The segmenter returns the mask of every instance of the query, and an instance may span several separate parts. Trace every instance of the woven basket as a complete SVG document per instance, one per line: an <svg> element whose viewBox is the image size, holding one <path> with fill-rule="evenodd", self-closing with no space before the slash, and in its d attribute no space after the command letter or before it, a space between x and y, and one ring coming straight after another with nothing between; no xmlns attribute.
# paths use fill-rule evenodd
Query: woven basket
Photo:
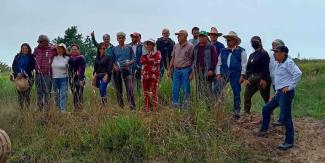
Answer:
<svg viewBox="0 0 325 163"><path fill-rule="evenodd" d="M0 163L2 163L7 162L5 161L9 158L11 151L11 143L9 137L6 132L0 129Z"/></svg>

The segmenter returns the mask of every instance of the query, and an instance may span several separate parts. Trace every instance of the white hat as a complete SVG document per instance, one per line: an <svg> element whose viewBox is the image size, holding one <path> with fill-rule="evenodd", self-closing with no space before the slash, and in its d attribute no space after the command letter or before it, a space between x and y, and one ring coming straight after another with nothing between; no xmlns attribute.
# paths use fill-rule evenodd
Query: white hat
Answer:
<svg viewBox="0 0 325 163"><path fill-rule="evenodd" d="M63 43L61 43L57 46L60 47L64 47L62 48L66 49L66 45Z"/></svg>
<svg viewBox="0 0 325 163"><path fill-rule="evenodd" d="M156 43L154 39L150 38L143 43L146 44L149 42L153 43L155 46Z"/></svg>
<svg viewBox="0 0 325 163"><path fill-rule="evenodd" d="M241 42L241 40L238 36L236 32L232 31L230 31L228 35L224 35L223 37L227 39L228 38L233 38L237 40L237 42L238 46Z"/></svg>

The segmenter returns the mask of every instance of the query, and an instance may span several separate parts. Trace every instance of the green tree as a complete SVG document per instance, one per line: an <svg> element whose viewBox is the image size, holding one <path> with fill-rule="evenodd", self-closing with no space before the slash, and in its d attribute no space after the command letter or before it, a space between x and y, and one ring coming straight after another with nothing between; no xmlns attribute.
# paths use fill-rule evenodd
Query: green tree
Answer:
<svg viewBox="0 0 325 163"><path fill-rule="evenodd" d="M5 63L1 61L0 62L0 72L10 72L10 67Z"/></svg>
<svg viewBox="0 0 325 163"><path fill-rule="evenodd" d="M84 55L86 59L87 65L93 65L94 61L94 56L96 56L96 49L92 46L92 42L88 35L85 39L80 32L79 34L78 31L77 26L72 26L66 30L64 36L62 37L59 36L52 41L54 44L58 44L63 43L68 47L68 49L72 46L70 45L77 44L80 48L80 52Z"/></svg>

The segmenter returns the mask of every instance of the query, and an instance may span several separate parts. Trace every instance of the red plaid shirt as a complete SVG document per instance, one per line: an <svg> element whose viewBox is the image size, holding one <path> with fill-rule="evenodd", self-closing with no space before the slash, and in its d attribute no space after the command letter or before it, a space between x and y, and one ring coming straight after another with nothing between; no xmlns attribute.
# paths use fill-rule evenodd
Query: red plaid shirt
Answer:
<svg viewBox="0 0 325 163"><path fill-rule="evenodd" d="M145 79L159 79L160 77L160 67L161 55L160 51L157 51L153 54L145 54L141 56L141 61L140 59L142 66L142 78Z"/></svg>
<svg viewBox="0 0 325 163"><path fill-rule="evenodd" d="M56 53L56 49L53 46L49 45L48 47L44 48L37 47L34 49L34 53L36 62L36 66L35 67L36 71L38 74L51 75L51 67L52 61L57 52Z"/></svg>

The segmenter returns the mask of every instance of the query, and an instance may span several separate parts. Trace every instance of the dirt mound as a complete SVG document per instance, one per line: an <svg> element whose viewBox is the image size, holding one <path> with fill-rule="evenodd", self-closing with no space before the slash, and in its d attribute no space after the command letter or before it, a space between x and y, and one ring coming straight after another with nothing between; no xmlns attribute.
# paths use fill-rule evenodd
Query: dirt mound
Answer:
<svg viewBox="0 0 325 163"><path fill-rule="evenodd" d="M257 137L253 134L253 130L260 127L261 115L254 115L248 116L241 118L241 120L232 123L232 129L246 148L250 149L253 155L256 160L251 161L262 162L325 162L325 122L307 118L294 118L295 136L295 147L287 151L284 151L277 149L277 146L283 142L284 138L284 127L279 126L277 127L270 126L268 133L266 137Z"/></svg>

